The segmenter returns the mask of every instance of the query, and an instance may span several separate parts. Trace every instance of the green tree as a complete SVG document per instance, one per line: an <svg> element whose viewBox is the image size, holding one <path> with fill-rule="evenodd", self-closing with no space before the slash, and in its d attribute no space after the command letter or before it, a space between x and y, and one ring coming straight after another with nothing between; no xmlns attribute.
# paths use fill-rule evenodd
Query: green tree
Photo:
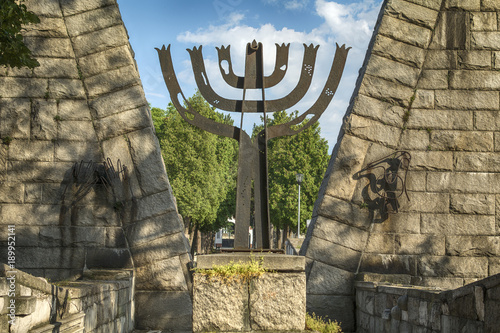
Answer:
<svg viewBox="0 0 500 333"><path fill-rule="evenodd" d="M316 122L306 129L296 135L280 137L272 139L268 143L269 201L271 222L276 228L291 231L297 230L298 210L298 186L295 175L300 172L305 176L301 186L301 235L306 231L306 220L311 218L313 207L324 175L329 161L328 146L327 140L321 137L319 123ZM297 116L297 110L289 115L286 111L274 112L273 118L268 118L268 126L286 123ZM253 134L254 137L264 126L254 126Z"/></svg>
<svg viewBox="0 0 500 333"><path fill-rule="evenodd" d="M228 218L234 215L235 209L235 196L237 161L237 142L232 139L218 136L207 132L193 126L184 121L174 106L170 103L165 111L155 107L151 109L152 116L167 171L180 214L196 229L204 232L215 231L226 224ZM228 116L218 112L205 101L198 91L188 100L192 107L198 112L204 116L222 123L233 124L232 119Z"/></svg>
<svg viewBox="0 0 500 333"><path fill-rule="evenodd" d="M28 11L22 0L21 1L9 0L1 0L0 11L0 65L19 68L24 67L33 68L39 66L38 61L32 57L31 51L25 45L21 32L22 26L31 23L40 23L39 18L32 12Z"/></svg>

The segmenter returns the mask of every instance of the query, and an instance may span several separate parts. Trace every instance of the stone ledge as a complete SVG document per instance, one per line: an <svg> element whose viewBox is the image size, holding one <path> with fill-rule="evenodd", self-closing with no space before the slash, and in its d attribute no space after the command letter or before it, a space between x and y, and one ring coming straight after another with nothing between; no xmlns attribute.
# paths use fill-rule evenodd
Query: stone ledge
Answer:
<svg viewBox="0 0 500 333"><path fill-rule="evenodd" d="M305 271L305 257L301 256L296 256L288 255L259 252L255 252L247 253L233 253L221 254L201 255L197 257L197 268L205 269L209 269L216 265L226 265L232 262L240 262L244 263L249 262L253 259L258 260L263 259L263 268L274 271L296 271L301 272Z"/></svg>

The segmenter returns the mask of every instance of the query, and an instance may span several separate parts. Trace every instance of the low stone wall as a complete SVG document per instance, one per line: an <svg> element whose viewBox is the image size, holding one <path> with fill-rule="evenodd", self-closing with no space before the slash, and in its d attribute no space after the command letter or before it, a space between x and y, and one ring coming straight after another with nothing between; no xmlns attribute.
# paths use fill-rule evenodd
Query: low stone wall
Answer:
<svg viewBox="0 0 500 333"><path fill-rule="evenodd" d="M473 333L480 332L497 332L500 325L500 273L457 289L445 290L394 284L386 282L374 282L380 280L380 276L361 275L364 281L355 281L356 294L357 332L361 333L368 332L440 332L444 333L461 332ZM392 275L385 277L387 281L404 280L403 278Z"/></svg>
<svg viewBox="0 0 500 333"><path fill-rule="evenodd" d="M271 271L246 281L236 280L224 281L207 277L198 273L194 273L193 292L193 332L214 331L222 332L251 331L299 331L304 329L305 325L306 303L305 257L278 254L260 254L256 257L263 259L263 267ZM219 254L213 255L199 256L197 262L199 268L209 269L216 265L224 265L232 262L247 261L251 260L251 255L245 254Z"/></svg>
<svg viewBox="0 0 500 333"><path fill-rule="evenodd" d="M134 279L132 270L90 270L86 272L82 280L70 282L65 281L54 284L48 283L45 279L33 276L18 270L12 270L6 265L1 265L0 270L0 332L19 333L30 332L34 333L65 332L83 332L90 333L103 332L126 333L133 331L134 327ZM8 322L14 317L8 317L9 313L15 313L15 324ZM11 312L9 307L14 298L15 310ZM16 297L10 297L12 290Z"/></svg>

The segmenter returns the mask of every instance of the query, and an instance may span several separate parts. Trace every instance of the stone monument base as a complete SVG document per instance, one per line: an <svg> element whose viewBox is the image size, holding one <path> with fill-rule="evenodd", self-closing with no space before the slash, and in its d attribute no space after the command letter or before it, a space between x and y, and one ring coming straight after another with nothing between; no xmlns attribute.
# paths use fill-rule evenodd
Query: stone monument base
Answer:
<svg viewBox="0 0 500 333"><path fill-rule="evenodd" d="M236 279L228 281L211 277L195 272L193 280L193 332L211 331L228 332L253 331L300 331L305 328L306 294L305 257L280 254L254 252L252 253L233 253L197 256L197 268L204 269L213 269L214 265L227 265L240 262L245 263L254 260L260 261L267 271L261 275L248 280Z"/></svg>

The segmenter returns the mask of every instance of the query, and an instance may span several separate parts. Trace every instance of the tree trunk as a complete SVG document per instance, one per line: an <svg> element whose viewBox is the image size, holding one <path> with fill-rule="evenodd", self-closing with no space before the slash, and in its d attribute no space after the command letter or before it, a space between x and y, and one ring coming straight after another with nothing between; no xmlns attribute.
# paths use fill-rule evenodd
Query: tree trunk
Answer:
<svg viewBox="0 0 500 333"><path fill-rule="evenodd" d="M278 228L276 228L276 234L277 242L276 247L277 249L281 249L282 247L282 230Z"/></svg>
<svg viewBox="0 0 500 333"><path fill-rule="evenodd" d="M202 242L201 231L196 226L196 251L198 254L202 253Z"/></svg>

